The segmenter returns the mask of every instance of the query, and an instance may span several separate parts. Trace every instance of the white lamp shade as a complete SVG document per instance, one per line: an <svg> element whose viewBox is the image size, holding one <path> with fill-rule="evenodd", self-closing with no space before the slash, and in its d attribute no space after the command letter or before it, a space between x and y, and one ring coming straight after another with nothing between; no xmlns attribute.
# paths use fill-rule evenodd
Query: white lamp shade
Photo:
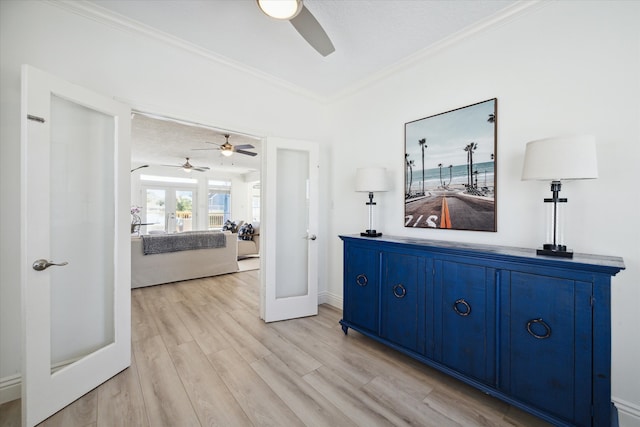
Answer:
<svg viewBox="0 0 640 427"><path fill-rule="evenodd" d="M595 137L588 135L567 137L543 139L527 142L522 176L522 180L565 180L592 179L598 177Z"/></svg>
<svg viewBox="0 0 640 427"><path fill-rule="evenodd" d="M385 168L377 167L369 167L365 168L358 168L356 172L356 191L361 192L380 192L388 190L387 174Z"/></svg>

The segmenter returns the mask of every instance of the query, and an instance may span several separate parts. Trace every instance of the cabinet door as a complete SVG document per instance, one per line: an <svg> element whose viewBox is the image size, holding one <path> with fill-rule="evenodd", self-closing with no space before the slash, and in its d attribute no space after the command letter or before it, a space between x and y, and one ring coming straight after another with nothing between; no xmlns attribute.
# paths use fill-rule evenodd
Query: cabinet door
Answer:
<svg viewBox="0 0 640 427"><path fill-rule="evenodd" d="M502 301L503 322L502 353L502 378L500 386L515 398L540 408L547 412L581 426L591 425L591 327L592 323L591 304L591 284L562 278L516 272L511 272L510 286L505 286Z"/></svg>
<svg viewBox="0 0 640 427"><path fill-rule="evenodd" d="M435 260L435 281L434 296L435 300L434 317L434 330L436 346L434 354L435 359L453 369L491 385L495 385L495 278L495 270L487 267L459 262L441 261Z"/></svg>
<svg viewBox="0 0 640 427"><path fill-rule="evenodd" d="M345 245L344 296L343 319L355 325L376 333L378 332L378 321L379 301L378 297L379 289L378 279L379 275L379 251L361 246L353 245Z"/></svg>
<svg viewBox="0 0 640 427"><path fill-rule="evenodd" d="M382 257L383 267L381 290L381 336L386 339L413 351L424 352L424 334L419 334L419 326L424 323L424 299L424 286L418 286L419 282L424 284L424 280L418 280L419 260L424 267L424 261L420 258L415 256L391 252L384 252Z"/></svg>

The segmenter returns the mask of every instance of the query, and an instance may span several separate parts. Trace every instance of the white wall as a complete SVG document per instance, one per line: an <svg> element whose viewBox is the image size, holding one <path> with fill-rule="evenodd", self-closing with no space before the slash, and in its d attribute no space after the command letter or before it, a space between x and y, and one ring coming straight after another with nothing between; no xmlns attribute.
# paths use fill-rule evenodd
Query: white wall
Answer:
<svg viewBox="0 0 640 427"><path fill-rule="evenodd" d="M323 165L328 165L330 192L323 195L326 219L318 236L329 235L328 249L321 251L321 294L338 305L342 297L342 249L337 235L359 232L367 226L366 195L352 191L356 167L372 164L386 166L394 175L394 190L376 196L383 233L449 240L532 247L542 244L544 224L539 220L549 189L546 183L519 181L525 142L538 138L576 132L597 135L601 177L596 181L566 183L562 194L569 198L566 240L575 251L623 256L628 268L613 279L613 395L621 412L622 426L640 426L640 341L637 330L637 304L640 299L640 229L637 225L640 195L634 180L640 153L640 25L640 2L545 2L543 7L429 55L354 94L325 106L256 78L147 38L112 28L51 5L38 2L0 1L0 167L0 236L0 382L19 372L19 317L18 224L19 92L19 65L25 62L87 87L127 100L140 109L262 136L276 136L332 142L322 150ZM404 229L403 225L403 123L494 97L498 97L498 233Z"/></svg>
<svg viewBox="0 0 640 427"><path fill-rule="evenodd" d="M242 176L237 176L232 179L231 202L231 219L237 224L241 220L247 222L251 221L250 215L249 194L249 184L245 182Z"/></svg>
<svg viewBox="0 0 640 427"><path fill-rule="evenodd" d="M322 142L327 132L323 122L324 108L316 101L255 76L217 63L166 43L85 17L49 2L21 1L0 1L0 142L0 236L0 402L8 394L14 393L15 387L8 391L2 387L10 385L20 372L20 316L19 233L18 225L21 213L19 209L20 109L20 65L27 63L84 87L125 100L137 109L260 136L281 136Z"/></svg>
<svg viewBox="0 0 640 427"><path fill-rule="evenodd" d="M332 236L363 231L367 224L366 194L353 192L356 168L371 164L383 166L393 173L394 190L376 195L382 233L447 240L527 247L540 246L544 241L543 198L550 195L548 183L520 180L525 142L539 138L576 133L593 133L598 141L599 180L565 183L561 195L568 198L565 240L575 251L624 257L627 269L613 279L613 393L625 426L640 425L640 335L638 331L638 303L640 299L640 194L637 175L640 147L640 2L548 2L520 17L427 56L371 86L341 100L332 106L335 140L332 167ZM411 229L403 228L404 123L488 99L498 97L497 199L498 233ZM341 297L342 253L340 240L335 236L328 252L330 256L329 292Z"/></svg>

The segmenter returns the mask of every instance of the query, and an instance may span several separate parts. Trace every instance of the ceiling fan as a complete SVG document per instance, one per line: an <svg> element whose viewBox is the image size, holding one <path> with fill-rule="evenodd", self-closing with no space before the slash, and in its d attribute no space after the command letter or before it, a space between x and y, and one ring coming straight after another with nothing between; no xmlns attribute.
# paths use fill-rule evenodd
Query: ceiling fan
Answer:
<svg viewBox="0 0 640 427"><path fill-rule="evenodd" d="M288 20L305 40L318 52L325 57L334 52L335 48L330 39L320 24L307 8L303 4L303 0L256 0L261 11L270 17L281 20Z"/></svg>
<svg viewBox="0 0 640 427"><path fill-rule="evenodd" d="M205 141L205 143L210 144L217 145L219 148L197 148L192 150L214 150L212 149L220 150L222 155L229 157L235 152L246 155L255 156L258 154L254 152L246 151L246 149L251 149L256 148L250 144L237 145L235 146L229 143L230 134L225 134L224 136L227 141L223 144L219 144L211 142Z"/></svg>
<svg viewBox="0 0 640 427"><path fill-rule="evenodd" d="M202 172L206 171L210 169L209 167L198 167L194 166L189 162L189 158L187 157L186 156L186 161L184 164L180 165L162 165L162 166L183 168L182 169L186 172L190 172L193 170L197 171Z"/></svg>

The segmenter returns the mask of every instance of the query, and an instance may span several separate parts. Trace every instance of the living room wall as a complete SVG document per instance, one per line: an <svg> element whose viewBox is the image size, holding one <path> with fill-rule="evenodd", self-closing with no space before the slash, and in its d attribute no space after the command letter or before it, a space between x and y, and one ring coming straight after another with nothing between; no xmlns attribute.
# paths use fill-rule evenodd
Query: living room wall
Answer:
<svg viewBox="0 0 640 427"><path fill-rule="evenodd" d="M0 8L0 140L0 197L4 202L0 206L0 371L0 403L9 393L14 397L20 371L20 273L18 268L20 249L20 181L20 64L29 64L74 83L129 103L135 109L223 128L263 137L274 136L323 142L327 136L325 108L316 100L262 76L233 67L167 42L94 17L86 18L79 3L62 4L44 1L0 1ZM324 242L318 242L323 253ZM322 147L325 158L328 148ZM327 228L326 221L321 226Z"/></svg>
<svg viewBox="0 0 640 427"><path fill-rule="evenodd" d="M386 167L393 185L391 191L377 194L377 228L385 234L532 248L541 245L544 239L543 198L550 197L549 183L520 180L525 145L529 140L569 134L594 134L598 145L599 175L598 180L565 182L561 194L567 198L565 241L577 252L622 256L628 268L613 279L613 397L619 407L622 426L640 426L640 341L637 329L637 306L640 299L640 229L637 225L640 202L636 173L640 150L640 2L541 2L524 14L439 49L432 49L388 72L386 77L342 98L331 106L335 150L332 165L332 232L329 291L336 299L341 298L342 252L338 235L364 231L368 223L366 193L354 193L355 168L371 165ZM404 228L404 123L488 99L498 98L497 197L498 232L494 233Z"/></svg>

